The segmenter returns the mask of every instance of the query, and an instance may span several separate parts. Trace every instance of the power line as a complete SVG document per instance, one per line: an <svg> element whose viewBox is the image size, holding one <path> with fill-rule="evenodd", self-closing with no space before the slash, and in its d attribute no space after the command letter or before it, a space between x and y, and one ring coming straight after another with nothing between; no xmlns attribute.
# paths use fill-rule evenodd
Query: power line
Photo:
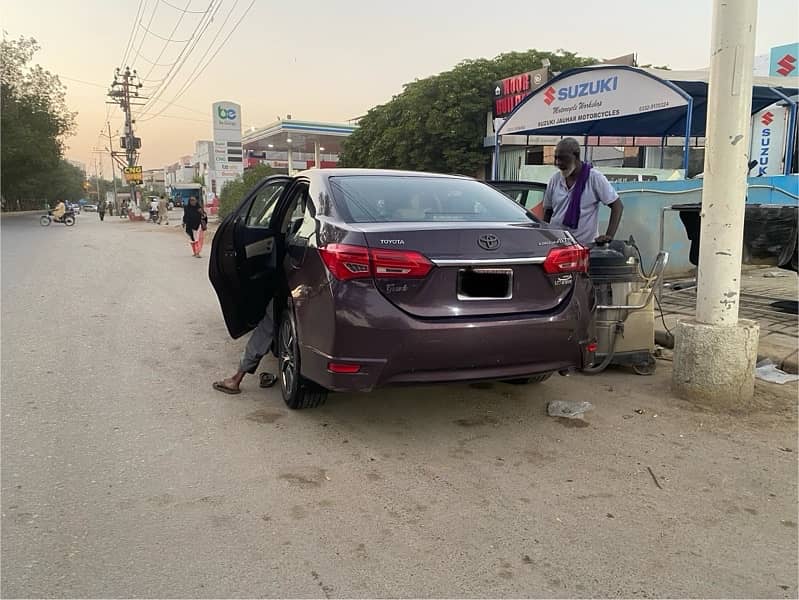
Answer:
<svg viewBox="0 0 799 600"><path fill-rule="evenodd" d="M185 9L181 9L178 7L173 5L165 0L162 0L162 3L174 9L182 12L186 14L203 14L208 11L190 11ZM191 4L191 0L188 2L187 7Z"/></svg>
<svg viewBox="0 0 799 600"><path fill-rule="evenodd" d="M159 85L155 92L151 92L151 100L145 104L144 108L137 114L137 118L142 117L147 111L151 109L153 101L158 100L179 73L214 19L222 4L222 0L219 0L210 16L206 15L200 22L195 30L196 38L193 33L194 40L192 44L187 44L181 52L174 66L165 77L163 83ZM215 0L211 0L208 9L210 12Z"/></svg>
<svg viewBox="0 0 799 600"><path fill-rule="evenodd" d="M208 54L233 13L234 12L239 0L235 0L231 8L228 12L224 20L206 49L205 52L197 62L192 73L188 76L187 81L192 79L193 76L196 72L202 62ZM182 85L180 89L182 89Z"/></svg>
<svg viewBox="0 0 799 600"><path fill-rule="evenodd" d="M160 83L151 94L151 100L157 100L178 73L192 51L204 34L220 7L223 0L219 0L213 13L208 15L216 0L210 0L207 11L199 21L191 36L193 42L184 46L177 58L171 65L169 70L163 78ZM137 116L141 116L147 109L151 103L149 101Z"/></svg>
<svg viewBox="0 0 799 600"><path fill-rule="evenodd" d="M140 40L139 45L136 51L136 55L128 62L132 65L135 65L136 60L140 55L141 49L145 40L147 36L146 32L151 25L158 8L158 6L161 0L156 0L151 14L148 23L146 27L141 27L144 31ZM141 26L141 19L139 23Z"/></svg>
<svg viewBox="0 0 799 600"><path fill-rule="evenodd" d="M87 81L70 77L65 76L59 73L58 78L79 83L86 85L107 89L109 87L106 85Z"/></svg>
<svg viewBox="0 0 799 600"><path fill-rule="evenodd" d="M134 21L124 53L120 64L124 64L127 58L136 30L137 30L140 18L140 14L145 1L146 0L139 0L139 3L136 16L135 15Z"/></svg>
<svg viewBox="0 0 799 600"><path fill-rule="evenodd" d="M152 31L146 27L142 26L146 33L151 35L168 43L186 43L190 41L190 38L185 40L175 40L171 38L166 38Z"/></svg>
<svg viewBox="0 0 799 600"><path fill-rule="evenodd" d="M70 77L59 74L59 78L94 87L106 89L109 86L98 83ZM203 111L183 105L172 103L172 106L187 111L202 115L206 115L208 111ZM113 102L111 103L107 103L107 107L105 120L106 122L109 118L111 106L117 104ZM157 102L166 103L166 100L157 100ZM118 114L114 119L121 118Z"/></svg>
<svg viewBox="0 0 799 600"><path fill-rule="evenodd" d="M170 40L171 40L181 23L187 13L185 9L176 23L172 31L169 35ZM168 43L165 43L162 48L161 51L155 61L157 63L160 59L167 47ZM149 78L150 75L154 69L155 65L153 64L145 76L145 79ZM186 9L191 4L191 0L187 0ZM170 65L169 64L170 69L175 63L177 60ZM187 45L190 41L191 37L186 42ZM163 81L163 77L160 81ZM200 20L202 21L202 17Z"/></svg>
<svg viewBox="0 0 799 600"><path fill-rule="evenodd" d="M159 112L143 120L145 121L153 119L161 114L185 93L210 64L221 50L244 19L256 1L252 0L239 19L219 46L210 58L195 76L184 84L182 88L164 108ZM194 76L194 71L190 77Z"/></svg>

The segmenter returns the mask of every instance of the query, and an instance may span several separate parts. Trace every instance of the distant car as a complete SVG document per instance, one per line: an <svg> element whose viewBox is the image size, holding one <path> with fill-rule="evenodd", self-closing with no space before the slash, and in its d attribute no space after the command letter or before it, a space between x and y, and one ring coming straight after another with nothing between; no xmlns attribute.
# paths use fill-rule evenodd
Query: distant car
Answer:
<svg viewBox="0 0 799 600"><path fill-rule="evenodd" d="M83 210L89 212L97 212L98 208L97 205L93 204L86 204L83 206Z"/></svg>
<svg viewBox="0 0 799 600"><path fill-rule="evenodd" d="M522 383L541 382L554 372L585 368L594 362L594 290L587 274L588 252L567 231L551 228L492 187L467 177L383 170L313 169L291 177L278 175L264 178L222 223L212 241L209 271L230 335L235 339L252 330L265 315L268 300L274 296L275 346L283 398L290 408L314 407L324 401L328 391L368 391L378 386L490 380L506 380Z"/></svg>

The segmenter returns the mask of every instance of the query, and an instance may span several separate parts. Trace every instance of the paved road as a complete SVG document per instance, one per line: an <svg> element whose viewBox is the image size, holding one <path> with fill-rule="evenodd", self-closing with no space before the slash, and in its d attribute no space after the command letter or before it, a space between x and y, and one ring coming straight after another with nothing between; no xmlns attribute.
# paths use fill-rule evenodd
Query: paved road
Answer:
<svg viewBox="0 0 799 600"><path fill-rule="evenodd" d="M207 261L193 259L179 230L83 214L75 228L38 226L35 216L2 218L2 597L60 597L615 596L797 596L795 389L759 388L758 404L745 419L693 409L668 397L668 362L650 379L613 372L598 378L556 378L536 388L490 385L396 389L365 395L336 395L320 410L290 412L276 390L260 391L251 377L241 397L222 396L209 383L233 368L244 341L228 340L206 273ZM598 408L580 428L544 416L546 401L558 398L591 399Z"/></svg>

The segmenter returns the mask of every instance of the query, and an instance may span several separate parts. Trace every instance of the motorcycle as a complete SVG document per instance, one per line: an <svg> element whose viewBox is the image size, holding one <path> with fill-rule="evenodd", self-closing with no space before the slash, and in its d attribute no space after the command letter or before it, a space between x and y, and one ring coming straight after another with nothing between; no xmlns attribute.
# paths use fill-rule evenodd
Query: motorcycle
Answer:
<svg viewBox="0 0 799 600"><path fill-rule="evenodd" d="M74 211L70 209L65 212L62 218L59 219L52 216L52 211L48 211L47 215L42 215L40 219L40 226L49 226L53 222L62 223L67 226L72 226L76 223L75 215Z"/></svg>

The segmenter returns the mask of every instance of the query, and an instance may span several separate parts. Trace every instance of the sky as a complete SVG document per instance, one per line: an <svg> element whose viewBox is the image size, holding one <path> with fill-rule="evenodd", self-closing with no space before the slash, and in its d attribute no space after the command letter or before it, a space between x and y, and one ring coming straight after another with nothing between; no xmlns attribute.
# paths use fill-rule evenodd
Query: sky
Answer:
<svg viewBox="0 0 799 600"><path fill-rule="evenodd" d="M222 99L241 103L243 128L263 126L289 114L295 119L341 122L357 117L401 91L404 83L445 71L464 59L490 58L509 51L566 49L588 57L607 58L637 52L639 64L669 65L672 69L696 69L708 66L713 2L709 0L621 0L554 2L527 0L496 2L465 0L302 0L14 0L0 2L0 23L6 38L34 37L42 48L33 61L59 75L66 86L68 107L78 113L76 135L68 139L66 157L84 162L93 173L96 158L109 176L110 158L93 151L108 146L98 135L109 117L114 134L122 125L121 108L104 103L115 68L124 62L146 79L144 88L154 99L137 121L136 132L142 139L141 162L146 169L160 168L194 152L195 140L211 139L211 104ZM759 0L756 55L799 39L799 3L795 0ZM215 17L203 31L202 19L208 8Z"/></svg>

